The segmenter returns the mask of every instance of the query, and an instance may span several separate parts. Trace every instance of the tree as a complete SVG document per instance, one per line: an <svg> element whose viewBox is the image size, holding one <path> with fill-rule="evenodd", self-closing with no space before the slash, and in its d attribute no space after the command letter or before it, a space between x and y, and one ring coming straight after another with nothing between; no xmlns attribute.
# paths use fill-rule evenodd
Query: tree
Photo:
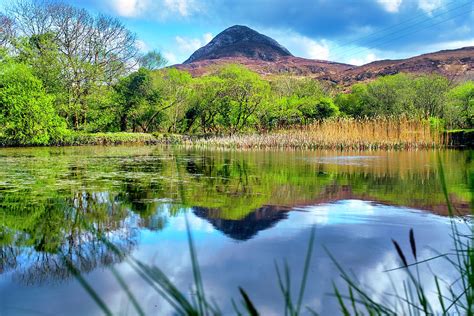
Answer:
<svg viewBox="0 0 474 316"><path fill-rule="evenodd" d="M448 92L448 104L449 106L446 115L449 124L451 128L474 128L474 81L468 81L456 87L455 87Z"/></svg>
<svg viewBox="0 0 474 316"><path fill-rule="evenodd" d="M87 123L87 117L88 107L85 101L96 86L112 84L120 77L128 73L135 66L138 52L136 45L136 35L125 28L123 24L117 19L102 15L91 15L86 10L77 8L60 2L41 0L36 1L19 0L9 7L9 18L13 20L20 36L36 39L46 34L52 34L48 41L57 46L59 56L58 60L62 69L61 77L56 80L63 82L66 88L67 96L67 104L65 108L73 128L78 129Z"/></svg>
<svg viewBox="0 0 474 316"><path fill-rule="evenodd" d="M273 106L273 114L271 118L264 118L268 122L270 126L287 127L294 124L309 123L315 120L323 119L340 113L329 96L328 89L317 81L311 78L280 77L272 81L272 93L277 99L276 103L277 107Z"/></svg>
<svg viewBox="0 0 474 316"><path fill-rule="evenodd" d="M28 64L34 75L39 78L42 82L46 92L55 96L55 103L58 113L67 119L70 115L68 105L68 96L67 92L68 88L66 84L67 74L63 68L64 62L62 59L64 56L60 54L58 46L55 40L55 35L51 33L36 35L29 37L18 38L15 44L18 54L16 60L24 64Z"/></svg>
<svg viewBox="0 0 474 316"><path fill-rule="evenodd" d="M341 93L337 94L334 101L336 105L340 110L343 115L358 118L363 117L369 114L369 112L367 108L367 104L366 100L367 96L367 84L356 84L351 87L351 93Z"/></svg>
<svg viewBox="0 0 474 316"><path fill-rule="evenodd" d="M163 115L166 120L167 128L166 126L168 132L177 132L181 130L187 108L189 103L189 99L191 92L191 85L192 77L188 72L179 70L174 68L169 68L167 69L159 70L152 73L154 87L158 92L160 96L159 101L154 110L156 115Z"/></svg>
<svg viewBox="0 0 474 316"><path fill-rule="evenodd" d="M244 67L235 65L230 65L224 67L217 72L216 76L222 80L222 89L219 93L219 98L216 100L219 102L218 109L219 114L216 118L220 126L230 133L234 133L250 127L256 124L256 114L258 110L262 109L266 106L270 92L270 86L268 82L260 78L260 76Z"/></svg>
<svg viewBox="0 0 474 316"><path fill-rule="evenodd" d="M339 109L334 103L332 99L328 97L320 97L318 98L313 98L311 99L301 107L301 112L306 121L322 120L328 118L339 115Z"/></svg>
<svg viewBox="0 0 474 316"><path fill-rule="evenodd" d="M15 33L13 20L4 14L0 12L0 48L4 48L8 47L11 43L11 41L14 37Z"/></svg>
<svg viewBox="0 0 474 316"><path fill-rule="evenodd" d="M189 97L188 106L185 113L182 126L184 132L195 132L200 131L206 133L217 133L219 129L216 119L219 114L220 100L224 85L224 80L215 76L209 75L193 79L191 86L191 92Z"/></svg>
<svg viewBox="0 0 474 316"><path fill-rule="evenodd" d="M56 113L53 104L53 97L47 94L44 89L40 80L33 75L29 67L25 65L14 63L2 64L0 70L0 142L7 145L44 145L48 144L53 140L61 138L66 132L66 128L64 122Z"/></svg>
<svg viewBox="0 0 474 316"><path fill-rule="evenodd" d="M141 67L138 71L133 73L128 76L121 79L114 87L116 94L116 103L119 107L118 113L120 124L120 131L126 131L131 130L135 132L139 130L147 132L152 124L156 123L159 118L154 110L155 106L158 102L160 97L153 85L153 80L150 71Z"/></svg>
<svg viewBox="0 0 474 316"><path fill-rule="evenodd" d="M412 87L414 91L412 95L414 108L425 118L434 117L441 117L445 115L446 95L449 89L449 81L445 78L438 75L423 75L412 78Z"/></svg>
<svg viewBox="0 0 474 316"><path fill-rule="evenodd" d="M161 54L161 53L155 50L153 50L138 58L138 63L140 67L145 68L149 70L156 70L166 65L168 62Z"/></svg>

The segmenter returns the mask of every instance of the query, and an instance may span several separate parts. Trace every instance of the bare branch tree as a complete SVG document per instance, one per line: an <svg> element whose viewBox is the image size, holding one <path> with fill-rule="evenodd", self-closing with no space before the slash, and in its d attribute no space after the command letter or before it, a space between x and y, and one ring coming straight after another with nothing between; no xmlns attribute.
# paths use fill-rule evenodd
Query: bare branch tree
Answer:
<svg viewBox="0 0 474 316"><path fill-rule="evenodd" d="M7 47L10 43L15 34L14 29L14 23L12 19L2 13L0 13L0 47Z"/></svg>

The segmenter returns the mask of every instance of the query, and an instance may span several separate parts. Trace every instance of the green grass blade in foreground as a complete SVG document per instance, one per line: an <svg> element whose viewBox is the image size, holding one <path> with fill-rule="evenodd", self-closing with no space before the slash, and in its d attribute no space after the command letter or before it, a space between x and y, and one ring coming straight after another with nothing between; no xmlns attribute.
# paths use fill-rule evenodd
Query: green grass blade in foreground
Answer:
<svg viewBox="0 0 474 316"><path fill-rule="evenodd" d="M67 267L76 279L86 291L104 313L106 315L113 315L112 313L105 303L100 297L98 294L91 286L83 277L80 272L72 263L69 259L65 258L63 258L64 261Z"/></svg>
<svg viewBox="0 0 474 316"><path fill-rule="evenodd" d="M253 303L250 299L247 293L240 287L239 286L239 291L244 301L244 304L249 315L254 316L258 316L259 314Z"/></svg>
<svg viewBox="0 0 474 316"><path fill-rule="evenodd" d="M192 265L193 275L196 293L197 297L198 307L200 315L205 315L205 312L209 307L206 301L202 278L199 265L192 235L187 215L185 215L186 228L189 248L191 261Z"/></svg>
<svg viewBox="0 0 474 316"><path fill-rule="evenodd" d="M312 256L313 249L315 236L315 227L313 227L311 231L310 239L308 245L308 249L306 255L304 267L303 274L301 282L299 295L296 307L295 315L299 315L304 295L307 280L308 276L309 268Z"/></svg>
<svg viewBox="0 0 474 316"><path fill-rule="evenodd" d="M122 289L123 289L132 303L138 315L145 315L144 311L143 311L135 297L122 277L118 272L113 266L110 266L109 269L117 280Z"/></svg>

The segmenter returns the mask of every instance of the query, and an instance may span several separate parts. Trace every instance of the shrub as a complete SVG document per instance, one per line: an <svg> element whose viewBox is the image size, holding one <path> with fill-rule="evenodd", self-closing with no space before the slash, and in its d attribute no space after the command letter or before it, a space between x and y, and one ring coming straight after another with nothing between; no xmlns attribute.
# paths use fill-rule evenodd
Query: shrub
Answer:
<svg viewBox="0 0 474 316"><path fill-rule="evenodd" d="M25 65L14 63L3 64L0 73L0 143L3 145L45 145L50 143L51 139L63 137L67 132L65 122L56 114L53 104L53 97L47 94L44 89L40 80L34 76L29 68Z"/></svg>

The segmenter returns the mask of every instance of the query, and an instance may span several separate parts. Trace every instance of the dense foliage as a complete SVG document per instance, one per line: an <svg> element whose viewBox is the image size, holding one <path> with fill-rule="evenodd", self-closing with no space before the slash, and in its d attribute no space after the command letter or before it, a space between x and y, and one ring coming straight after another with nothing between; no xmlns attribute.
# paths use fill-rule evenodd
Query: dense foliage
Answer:
<svg viewBox="0 0 474 316"><path fill-rule="evenodd" d="M229 65L216 69L204 76L194 79L186 72L171 68L160 69L167 61L156 51L140 54L136 44L136 36L128 30L117 19L92 15L86 11L64 4L49 2L20 0L13 3L5 14L0 14L0 59L2 68L0 72L0 135L2 144L40 144L57 143L67 130L75 132L153 132L221 135L255 131L259 132L304 125L334 117L352 117L356 118L389 117L413 119L426 122L439 129L474 128L474 81L456 84L440 76L400 74L378 78L369 83L356 84L344 91L340 87L312 79L286 76L263 77L241 66Z"/></svg>
<svg viewBox="0 0 474 316"><path fill-rule="evenodd" d="M46 93L40 80L33 75L31 71L26 65L11 63L2 63L0 71L0 142L5 145L17 144L22 145L30 144L37 145L49 144L51 140L61 138L66 132L66 125L62 118L59 117L55 110L53 105L54 97Z"/></svg>

